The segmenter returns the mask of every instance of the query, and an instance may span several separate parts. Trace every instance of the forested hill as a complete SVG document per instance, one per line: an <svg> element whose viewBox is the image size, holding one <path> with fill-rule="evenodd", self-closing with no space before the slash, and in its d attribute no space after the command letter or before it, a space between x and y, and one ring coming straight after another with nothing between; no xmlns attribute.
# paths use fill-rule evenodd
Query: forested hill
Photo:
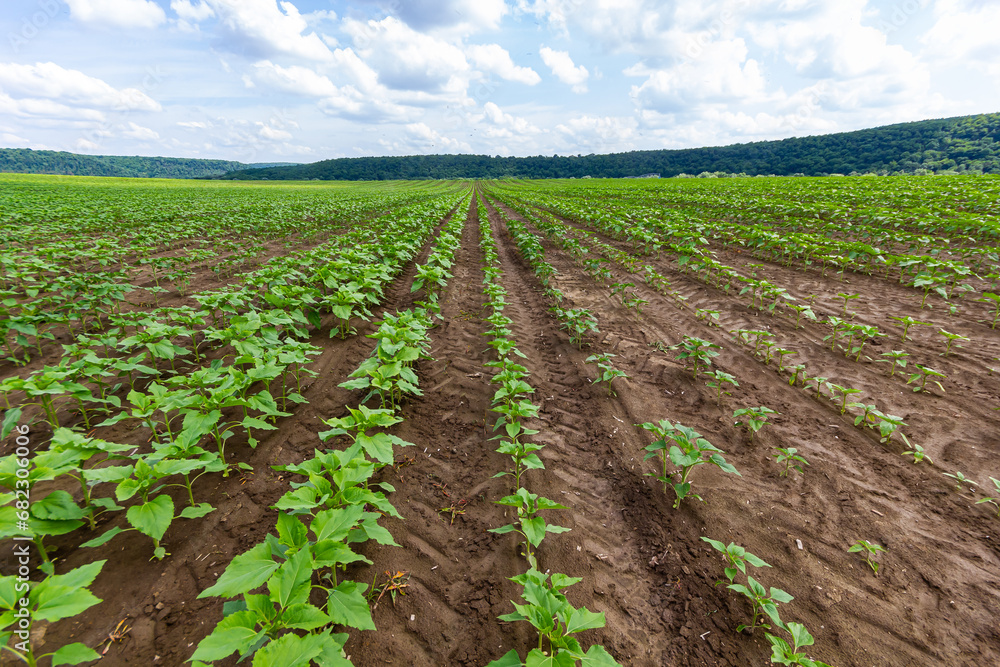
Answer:
<svg viewBox="0 0 1000 667"><path fill-rule="evenodd" d="M427 155L423 156L342 158L298 166L230 172L220 177L225 179L360 180L483 178L520 177L524 178L623 177L657 174L663 177L710 172L787 175L799 174L810 175L866 173L984 172L1000 174L1000 113L996 113L898 124L851 132L708 148L639 151L615 154L559 157L495 157L480 155Z"/></svg>
<svg viewBox="0 0 1000 667"><path fill-rule="evenodd" d="M195 178L219 175L236 170L273 166L278 163L262 164L247 164L235 161L182 158L132 156L106 156L84 155L64 152L24 149L0 149L0 172L150 178Z"/></svg>

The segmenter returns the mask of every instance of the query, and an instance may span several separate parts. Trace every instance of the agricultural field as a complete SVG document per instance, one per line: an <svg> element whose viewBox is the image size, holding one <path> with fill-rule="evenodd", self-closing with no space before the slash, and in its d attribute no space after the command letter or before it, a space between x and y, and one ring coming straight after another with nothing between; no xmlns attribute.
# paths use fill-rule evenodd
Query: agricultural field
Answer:
<svg viewBox="0 0 1000 667"><path fill-rule="evenodd" d="M353 183L198 182L0 175L3 434L0 467L0 663L140 665L251 665L660 666L832 665L838 667L1000 664L1000 178L987 176Z"/></svg>

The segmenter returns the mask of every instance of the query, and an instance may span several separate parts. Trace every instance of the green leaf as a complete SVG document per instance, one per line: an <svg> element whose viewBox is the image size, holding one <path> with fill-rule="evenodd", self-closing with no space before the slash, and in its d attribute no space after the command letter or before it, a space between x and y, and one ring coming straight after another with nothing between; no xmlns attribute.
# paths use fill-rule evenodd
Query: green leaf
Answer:
<svg viewBox="0 0 1000 667"><path fill-rule="evenodd" d="M310 527L317 537L317 541L332 540L340 541L346 538L351 529L356 528L364 513L364 507L360 505L355 505L344 508L325 510L317 514Z"/></svg>
<svg viewBox="0 0 1000 667"><path fill-rule="evenodd" d="M81 544L81 548L92 548L100 546L106 543L120 533L125 531L121 528L117 527L113 527L100 536Z"/></svg>
<svg viewBox="0 0 1000 667"><path fill-rule="evenodd" d="M193 519L202 517L210 513L216 509L208 503L206 502L193 506L186 507L179 515L182 518Z"/></svg>
<svg viewBox="0 0 1000 667"><path fill-rule="evenodd" d="M236 597L260 586L278 569L279 564L273 560L271 547L265 542L257 545L247 552L235 557L215 585L203 591L198 598L214 596L219 597Z"/></svg>
<svg viewBox="0 0 1000 667"><path fill-rule="evenodd" d="M312 575L313 569L311 554L308 549L301 549L279 567L278 572L267 581L268 588L271 594L271 599L280 607L284 607L294 604L303 604L307 602L310 590L309 581Z"/></svg>
<svg viewBox="0 0 1000 667"><path fill-rule="evenodd" d="M301 603L288 606L281 615L280 622L287 628L304 630L309 631L322 627L332 622L330 618L318 608L309 604Z"/></svg>
<svg viewBox="0 0 1000 667"><path fill-rule="evenodd" d="M581 660L581 667L622 667L606 650L602 645L592 645L585 655Z"/></svg>
<svg viewBox="0 0 1000 667"><path fill-rule="evenodd" d="M53 585L39 586L32 593L32 598L36 600L37 606L33 616L35 620L54 621L74 616L101 602L101 600L84 588L76 588L68 586Z"/></svg>
<svg viewBox="0 0 1000 667"><path fill-rule="evenodd" d="M281 544L298 548L301 548L308 540L308 530L301 520L284 512L280 512L278 518L276 527Z"/></svg>
<svg viewBox="0 0 1000 667"><path fill-rule="evenodd" d="M174 502L168 495L161 495L148 502L128 509L126 516L129 523L140 532L156 540L160 540L168 529L174 517Z"/></svg>
<svg viewBox="0 0 1000 667"><path fill-rule="evenodd" d="M52 656L52 667L56 667L60 665L74 665L95 660L99 660L101 657L97 652L81 643L77 642L72 644L66 645L57 650Z"/></svg>
<svg viewBox="0 0 1000 667"><path fill-rule="evenodd" d="M537 547L544 538L546 530L546 525L544 519L539 517L522 519L521 524L521 528L526 537L533 546Z"/></svg>
<svg viewBox="0 0 1000 667"><path fill-rule="evenodd" d="M330 590L328 599L327 612L334 622L363 630L375 630L376 628L371 616L371 612L365 599L362 594L364 589L355 581L345 581L334 589Z"/></svg>
<svg viewBox="0 0 1000 667"><path fill-rule="evenodd" d="M523 667L524 664L515 649L511 649L510 651L500 658L487 664L486 667Z"/></svg>
<svg viewBox="0 0 1000 667"><path fill-rule="evenodd" d="M289 633L267 644L255 654L252 667L295 667L306 666L324 651L325 635L308 635L302 637Z"/></svg>
<svg viewBox="0 0 1000 667"><path fill-rule="evenodd" d="M2 423L0 427L0 439L6 439L13 430L16 427L22 413L22 408L16 407L5 411Z"/></svg>
<svg viewBox="0 0 1000 667"><path fill-rule="evenodd" d="M576 667L576 661L568 652L558 651L551 655L547 655L537 648L531 650L527 656L525 662L525 667Z"/></svg>
<svg viewBox="0 0 1000 667"><path fill-rule="evenodd" d="M223 659L235 652L243 652L264 636L265 631L255 631L251 628L239 626L223 628L218 627L201 641L190 659L211 662Z"/></svg>
<svg viewBox="0 0 1000 667"><path fill-rule="evenodd" d="M589 629L604 627L606 625L604 612L598 613L591 612L585 608L581 608L575 610L566 622L566 627L565 634L569 634L583 631Z"/></svg>

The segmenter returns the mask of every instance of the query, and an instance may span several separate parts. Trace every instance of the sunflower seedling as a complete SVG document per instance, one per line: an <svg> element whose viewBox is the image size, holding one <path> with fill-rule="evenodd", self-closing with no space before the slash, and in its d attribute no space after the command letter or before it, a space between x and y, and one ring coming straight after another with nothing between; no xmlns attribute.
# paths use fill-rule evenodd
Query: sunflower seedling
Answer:
<svg viewBox="0 0 1000 667"><path fill-rule="evenodd" d="M729 565L723 571L731 584L738 573L746 574L746 567L748 563L755 567L772 567L767 563L744 548L732 542L727 545L704 536L700 538L709 544L723 555ZM723 583L720 579L715 585Z"/></svg>
<svg viewBox="0 0 1000 667"><path fill-rule="evenodd" d="M880 565L875 559L879 552L884 552L885 548L877 544L870 543L866 540L857 540L848 550L848 552L855 553L862 553L865 561L872 569L877 577Z"/></svg>
<svg viewBox="0 0 1000 667"><path fill-rule="evenodd" d="M930 323L917 320L909 316L904 317L892 316L890 319L898 320L903 328L901 339L901 343L907 341L907 333L909 328L913 325L932 326L932 324Z"/></svg>
<svg viewBox="0 0 1000 667"><path fill-rule="evenodd" d="M857 299L861 296L858 294L838 293L837 297L843 300L843 312L845 317L849 316L847 309L848 302L851 300Z"/></svg>
<svg viewBox="0 0 1000 667"><path fill-rule="evenodd" d="M586 363L596 363L600 371L600 373L595 382L603 382L607 383L609 395L613 396L617 395L612 386L612 381L617 378L628 378L627 374L619 369L615 369L609 359L617 355L609 354L595 354L590 356L586 359Z"/></svg>
<svg viewBox="0 0 1000 667"><path fill-rule="evenodd" d="M983 298L976 300L990 304L994 309L993 320L992 318L991 329L995 329L997 322L1000 317L1000 294L989 292L983 292Z"/></svg>
<svg viewBox="0 0 1000 667"><path fill-rule="evenodd" d="M696 337L685 336L682 342L670 347L671 350L681 349L680 353L675 358L683 362L689 360L692 366L693 372L693 376L695 380L702 369L707 369L711 364L711 358L718 356L717 349L721 349L721 346Z"/></svg>
<svg viewBox="0 0 1000 667"><path fill-rule="evenodd" d="M758 407L738 409L733 414L733 418L744 418L743 420L739 420L733 423L738 426L743 425L747 426L750 434L751 443L753 443L755 434L767 423L768 415L780 413L765 406L758 406Z"/></svg>
<svg viewBox="0 0 1000 667"><path fill-rule="evenodd" d="M517 524L510 524L488 531L498 534L516 532L524 538L523 553L532 569L537 567L537 562L532 547L538 548L547 533L561 533L568 532L570 528L545 523L544 519L536 514L542 510L553 509L569 509L563 505L529 492L522 487L514 494L503 498L495 503L516 508L517 516Z"/></svg>
<svg viewBox="0 0 1000 667"><path fill-rule="evenodd" d="M792 644L781 638L769 633L764 634L772 646L772 653L771 660L772 664L778 664L805 667L831 667L826 663L810 659L803 653L798 652L800 648L812 645L815 640L803 624L790 622L782 626L792 636Z"/></svg>
<svg viewBox="0 0 1000 667"><path fill-rule="evenodd" d="M993 483L998 497L986 497L977 501L976 504L990 503L997 508L997 518L1000 518L1000 480L992 477L989 478Z"/></svg>
<svg viewBox="0 0 1000 667"><path fill-rule="evenodd" d="M924 448L919 445L911 445L914 449L909 449L902 453L903 456L913 456L913 463L919 463L925 459L933 466L935 461L924 453Z"/></svg>
<svg viewBox="0 0 1000 667"><path fill-rule="evenodd" d="M943 475L957 481L956 488L957 491L962 491L962 484L968 485L971 492L973 486L978 486L978 483L965 477L961 471L955 471L955 473L943 473Z"/></svg>
<svg viewBox="0 0 1000 667"><path fill-rule="evenodd" d="M890 364L890 377L894 377L894 373L897 368L901 369L906 368L908 353L902 350L894 350L890 352L884 353L880 356L887 357L886 359L879 359L875 362L882 363L886 363Z"/></svg>
<svg viewBox="0 0 1000 667"><path fill-rule="evenodd" d="M661 420L659 424L645 423L640 426L661 438L645 448L647 453L643 461L659 456L662 464L662 474L659 476L646 473L662 482L665 492L668 483L671 483L676 496L673 508L677 509L684 498L691 496L703 501L700 496L691 492L690 473L696 466L706 463L715 465L725 472L740 475L734 466L725 461L722 450L715 447L693 429L678 423L672 424L667 420ZM680 469L667 475L667 459ZM668 440L673 441L673 445L667 445ZM675 476L680 479L673 484Z"/></svg>
<svg viewBox="0 0 1000 667"><path fill-rule="evenodd" d="M914 387L913 392L926 392L927 390L925 386L928 378L933 377L945 378L946 375L923 365L916 363L914 365L917 370L917 372L911 374L907 382L909 384L919 381L919 385ZM933 383L938 386L941 391L945 392L944 388L938 380L932 380Z"/></svg>
<svg viewBox="0 0 1000 667"><path fill-rule="evenodd" d="M797 453L797 449L792 447L786 448L775 447L778 453L772 455L779 464L785 464L779 476L784 477L788 476L790 469L795 469L804 475L804 470L800 464L805 465L809 465L808 461L803 457Z"/></svg>
<svg viewBox="0 0 1000 667"><path fill-rule="evenodd" d="M957 343L957 341L969 341L970 339L961 335L948 332L946 330L940 329L938 333L947 339L946 349L942 356L950 356L952 345L956 348L964 347Z"/></svg>
<svg viewBox="0 0 1000 667"><path fill-rule="evenodd" d="M740 386L733 375L724 372L720 370L715 371L710 371L706 373L711 379L707 382L707 386L716 390L717 397L717 401L721 406L721 399L722 395L731 395L731 392L724 390L724 385L728 383L736 387Z"/></svg>

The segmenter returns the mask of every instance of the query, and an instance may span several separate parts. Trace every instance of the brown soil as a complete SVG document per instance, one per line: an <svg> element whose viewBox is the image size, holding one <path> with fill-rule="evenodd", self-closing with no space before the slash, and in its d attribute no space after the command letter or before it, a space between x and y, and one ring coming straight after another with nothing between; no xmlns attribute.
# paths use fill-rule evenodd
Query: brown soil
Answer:
<svg viewBox="0 0 1000 667"><path fill-rule="evenodd" d="M939 310L919 312L914 290L876 278L848 274L849 285L767 263L762 274L799 297L817 294L817 314L836 314L838 291L861 293L850 305L858 321L877 324L899 340L888 316L903 313L939 325L915 331L905 346L913 360L944 371L946 391L914 394L901 377L889 378L885 364L849 360L821 340L829 332L817 323L796 330L792 321L750 309L745 298L725 294L682 273L667 259L651 262L688 300L684 309L619 268L614 280L633 282L646 303L641 314L627 310L555 245L545 241L547 260L560 271L552 280L573 307L589 307L598 317L600 332L578 351L560 330L541 287L489 205L510 303L505 310L542 410L534 424L546 469L529 473L530 490L571 507L551 517L573 531L549 537L539 550L540 568L584 578L567 592L571 603L606 613L607 627L583 633L583 645L600 642L625 666L767 665L770 650L761 630L749 637L734 630L748 618L749 604L715 582L722 577L723 558L699 538L735 541L774 566L756 572L763 584L784 589L796 599L781 607L783 619L803 622L817 638L808 654L838 667L1000 664L1000 525L969 491L958 492L942 472L961 470L983 483L997 467L1000 379L984 370L1000 352L1000 335L970 318L957 321ZM378 632L354 632L346 647L355 665L480 666L516 647L522 655L537 642L528 625L501 623L518 591L508 578L524 570L513 536L486 532L508 522L496 501L510 491L508 480L490 478L506 466L492 442L488 359L478 222L472 205L442 305L443 322L431 332L433 358L417 365L424 397L407 402L395 434L416 445L396 452L403 463L381 473L397 489L390 499L405 519L383 521L402 548L367 545L363 553L375 563L348 572L357 581L384 581L386 570L410 572L407 595L381 601L373 613ZM253 475L204 478L194 492L219 508L202 520L174 522L163 543L172 556L151 562L149 539L130 532L97 549L77 550L78 539L53 540L62 571L100 558L109 560L92 589L104 602L80 617L45 628L43 652L75 640L97 647L124 617L132 624L126 639L111 646L102 664L181 665L222 615L222 600L195 598L220 575L231 558L258 542L275 526L273 504L287 489L287 479L269 467L310 457L323 419L341 416L361 395L337 387L371 350L370 322L347 340L314 337L324 351L311 366L320 372L302 391L308 400L252 451L239 441L226 447L254 467ZM905 418L905 431L936 463L913 465L897 443L885 445L824 397L796 386L726 332L740 328L768 329L813 373L864 391L860 400ZM693 427L722 449L741 477L702 465L691 476L705 503L687 499L677 511L643 458L650 436L633 424L664 419ZM741 385L718 406L710 389L657 345L674 345L686 335L696 335L722 346L715 367L735 375ZM592 381L596 368L583 362L594 351L610 353L630 378L615 381L617 398ZM781 412L752 442L730 417L735 408L761 405ZM811 462L805 473L779 477L773 446L795 447ZM886 547L878 577L847 547L861 538ZM410 306L413 266L393 283L384 305L388 310ZM947 358L937 328L958 331L974 340ZM150 435L143 428L127 431L124 423L99 436L136 445ZM719 310L721 327L709 327L694 317L695 307ZM747 261L721 252L719 258L740 269ZM441 512L464 501L464 515ZM876 352L898 347L888 338Z"/></svg>

